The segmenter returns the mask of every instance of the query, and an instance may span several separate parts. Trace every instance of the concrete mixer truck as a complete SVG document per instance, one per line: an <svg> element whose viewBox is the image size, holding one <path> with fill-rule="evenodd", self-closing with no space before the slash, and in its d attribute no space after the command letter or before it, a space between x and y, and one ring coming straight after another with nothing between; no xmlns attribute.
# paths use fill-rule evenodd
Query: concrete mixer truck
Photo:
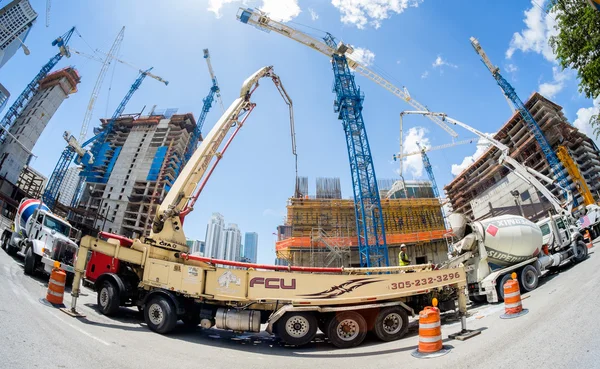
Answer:
<svg viewBox="0 0 600 369"><path fill-rule="evenodd" d="M402 114L416 114L437 116L450 123L464 128L484 139L500 151L499 164L504 166L545 196L554 207L555 213L535 223L517 215L504 215L470 223L463 214L452 214L448 218L454 233L460 240L453 245L455 256L445 263L442 268L463 265L467 272L468 291L470 299L477 302L497 302L503 300L503 285L511 276L512 272L517 272L521 290L527 292L537 288L538 279L544 272L557 267L568 260L577 263L585 259L588 253L578 222L572 214L573 201L571 192L545 175L523 165L510 156L508 147L494 138L444 114L425 111L407 111ZM563 204L541 181L558 186L567 196Z"/></svg>
<svg viewBox="0 0 600 369"><path fill-rule="evenodd" d="M71 275L75 272L73 267L78 248L76 241L78 237L77 232L68 222L53 214L47 206L37 199L25 198L20 203L14 220L13 229L8 229L3 232L1 238L1 246L7 253L13 255L20 252L25 258L24 273L30 275L43 266L45 272L49 274L57 261L61 269Z"/></svg>

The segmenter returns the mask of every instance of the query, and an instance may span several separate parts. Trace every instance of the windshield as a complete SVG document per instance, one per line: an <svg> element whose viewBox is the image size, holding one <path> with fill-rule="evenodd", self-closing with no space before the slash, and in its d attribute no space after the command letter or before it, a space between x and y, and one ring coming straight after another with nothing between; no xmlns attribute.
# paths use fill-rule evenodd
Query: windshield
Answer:
<svg viewBox="0 0 600 369"><path fill-rule="evenodd" d="M59 220L47 215L44 220L44 226L49 228L68 237L70 232L70 226L60 221Z"/></svg>
<svg viewBox="0 0 600 369"><path fill-rule="evenodd" d="M542 232L542 235L545 236L551 233L550 228L548 224L547 223L542 225L541 224L540 228Z"/></svg>

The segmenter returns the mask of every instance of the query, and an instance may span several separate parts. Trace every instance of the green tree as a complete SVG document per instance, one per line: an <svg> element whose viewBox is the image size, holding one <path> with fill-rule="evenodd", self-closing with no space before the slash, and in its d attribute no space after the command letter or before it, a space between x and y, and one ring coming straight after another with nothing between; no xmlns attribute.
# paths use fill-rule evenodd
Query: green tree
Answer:
<svg viewBox="0 0 600 369"><path fill-rule="evenodd" d="M586 0L552 0L549 5L550 14L554 16L557 22L557 29L559 33L555 36L550 37L550 45L557 57L557 61L563 69L570 68L577 72L579 79L579 91L589 98L593 99L600 96L600 11L595 10Z"/></svg>

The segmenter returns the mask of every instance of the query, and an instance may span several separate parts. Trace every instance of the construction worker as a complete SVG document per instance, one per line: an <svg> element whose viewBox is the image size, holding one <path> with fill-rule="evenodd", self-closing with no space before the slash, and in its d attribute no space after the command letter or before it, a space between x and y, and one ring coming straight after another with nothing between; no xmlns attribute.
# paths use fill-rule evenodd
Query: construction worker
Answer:
<svg viewBox="0 0 600 369"><path fill-rule="evenodd" d="M399 266L406 266L410 265L410 259L408 258L407 249L405 244L402 244L401 246L401 250L399 254Z"/></svg>

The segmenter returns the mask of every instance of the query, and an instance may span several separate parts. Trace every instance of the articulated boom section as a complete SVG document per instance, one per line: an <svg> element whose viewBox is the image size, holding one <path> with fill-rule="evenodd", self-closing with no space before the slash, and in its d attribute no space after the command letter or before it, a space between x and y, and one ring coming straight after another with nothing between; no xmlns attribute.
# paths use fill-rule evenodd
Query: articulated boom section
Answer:
<svg viewBox="0 0 600 369"><path fill-rule="evenodd" d="M335 102L335 109L343 123L351 170L355 202L355 209L361 266L389 266L387 246L385 242L385 233L382 220L382 212L378 188L370 149L362 115L362 96L354 81L354 77L350 71L346 57L334 54L332 58L332 62L335 79L335 85L334 89L337 95Z"/></svg>

